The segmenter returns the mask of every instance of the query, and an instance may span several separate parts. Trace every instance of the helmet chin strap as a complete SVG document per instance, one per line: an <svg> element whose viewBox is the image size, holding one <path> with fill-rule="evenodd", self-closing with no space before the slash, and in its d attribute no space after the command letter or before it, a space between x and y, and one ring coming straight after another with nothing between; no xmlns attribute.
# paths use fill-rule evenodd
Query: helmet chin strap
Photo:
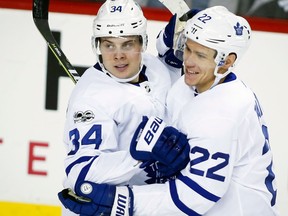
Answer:
<svg viewBox="0 0 288 216"><path fill-rule="evenodd" d="M103 67L103 71L113 79L118 82L122 83L126 83L130 82L138 77L142 69L143 65L141 64L140 70L133 76L129 78L119 78L113 75L109 72Z"/></svg>
<svg viewBox="0 0 288 216"><path fill-rule="evenodd" d="M229 67L227 71L223 74L219 74L218 71L219 67L223 65L217 65L214 70L214 72L215 78L213 83L209 89L212 89L214 87L218 84L219 84L220 80L225 77L230 73L231 73L231 67Z"/></svg>

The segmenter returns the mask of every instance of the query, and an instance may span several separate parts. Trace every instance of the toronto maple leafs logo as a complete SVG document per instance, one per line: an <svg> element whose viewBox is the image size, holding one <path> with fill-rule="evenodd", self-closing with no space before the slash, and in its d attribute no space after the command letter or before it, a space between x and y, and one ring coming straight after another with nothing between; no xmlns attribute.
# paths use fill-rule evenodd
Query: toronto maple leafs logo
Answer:
<svg viewBox="0 0 288 216"><path fill-rule="evenodd" d="M243 33L243 25L242 27L238 21L234 27L236 34L236 35L241 36Z"/></svg>
<svg viewBox="0 0 288 216"><path fill-rule="evenodd" d="M148 179L144 181L148 184L160 183L164 183L169 180L175 179L176 177L176 175L165 176L165 175L158 170L159 163L160 162L156 161L151 160L153 161L148 161L143 164L144 169L143 169L146 174L146 175L148 178Z"/></svg>

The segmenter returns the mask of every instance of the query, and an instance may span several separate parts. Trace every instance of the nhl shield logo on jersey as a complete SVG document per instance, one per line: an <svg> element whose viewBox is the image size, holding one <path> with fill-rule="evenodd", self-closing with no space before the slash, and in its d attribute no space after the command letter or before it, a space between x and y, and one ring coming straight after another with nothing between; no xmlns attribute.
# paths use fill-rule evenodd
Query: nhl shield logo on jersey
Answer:
<svg viewBox="0 0 288 216"><path fill-rule="evenodd" d="M92 118L93 120L95 116L94 113L90 110L88 110L84 112L82 111L75 112L73 118L74 116L74 123L88 122L92 120Z"/></svg>

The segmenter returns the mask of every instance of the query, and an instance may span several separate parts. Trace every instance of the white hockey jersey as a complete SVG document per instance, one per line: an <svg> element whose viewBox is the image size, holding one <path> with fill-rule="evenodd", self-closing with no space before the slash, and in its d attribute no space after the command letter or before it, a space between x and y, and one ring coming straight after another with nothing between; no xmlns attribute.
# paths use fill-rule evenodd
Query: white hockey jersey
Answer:
<svg viewBox="0 0 288 216"><path fill-rule="evenodd" d="M153 115L163 118L165 111L165 101L168 89L171 87L171 82L169 72L159 59L149 54L143 54L143 68L141 72L148 80L141 83L140 86L127 83L119 83L101 71L99 65L89 68L83 75L75 87L71 95L67 111L64 135L64 141L68 155L65 160L65 166L67 177L64 182L64 187L74 188L75 183L80 180L88 180L97 183L106 183L119 185L130 184L144 184L145 180L149 179L144 171L138 167L141 165L131 157L129 152L130 142L135 131L141 121L143 116L149 116Z"/></svg>
<svg viewBox="0 0 288 216"><path fill-rule="evenodd" d="M269 146L268 130L263 118L263 113L259 103L254 93L231 73L226 78L226 82L222 83L207 91L195 96L194 91L184 83L183 76L176 82L168 94L167 107L174 126L187 135L191 149L190 154L190 161L187 166L176 179L164 184L139 186L133 187L136 216L172 216L185 215L196 216L200 215L213 216L268 216L277 215L276 204L276 189L271 150Z"/></svg>

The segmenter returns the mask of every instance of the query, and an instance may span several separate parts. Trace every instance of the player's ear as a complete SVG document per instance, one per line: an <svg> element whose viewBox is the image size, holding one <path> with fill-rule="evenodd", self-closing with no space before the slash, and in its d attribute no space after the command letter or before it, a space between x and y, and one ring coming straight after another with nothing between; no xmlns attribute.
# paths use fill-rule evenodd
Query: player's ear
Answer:
<svg viewBox="0 0 288 216"><path fill-rule="evenodd" d="M226 58L226 59L224 63L220 68L219 66L218 73L223 74L232 66L233 66L234 62L235 62L237 57L235 53L230 53Z"/></svg>
<svg viewBox="0 0 288 216"><path fill-rule="evenodd" d="M226 58L225 62L220 68L220 73L224 71L227 71L229 67L230 68L235 62L237 57L235 53L230 53Z"/></svg>
<svg viewBox="0 0 288 216"><path fill-rule="evenodd" d="M233 66L234 62L235 63L237 56L235 53L230 53L227 57L225 61L225 65L224 63L225 69L227 69L232 66Z"/></svg>

